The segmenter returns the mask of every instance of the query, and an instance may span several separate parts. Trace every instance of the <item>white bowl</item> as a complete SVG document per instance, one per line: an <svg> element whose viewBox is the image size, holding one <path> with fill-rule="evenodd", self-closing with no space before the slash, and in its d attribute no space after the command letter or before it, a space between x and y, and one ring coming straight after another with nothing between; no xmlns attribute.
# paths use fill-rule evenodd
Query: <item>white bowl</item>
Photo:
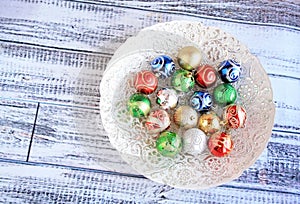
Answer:
<svg viewBox="0 0 300 204"><path fill-rule="evenodd" d="M157 182L180 188L193 189L203 189L226 183L240 176L242 172L254 163L265 148L270 137L274 121L275 109L270 81L265 71L256 57L251 54L248 49L232 36L217 28L205 26L198 22L175 21L159 24L143 29L138 35L127 40L115 53L104 74L100 87L101 96L100 109L103 125L109 136L110 142L120 153L123 159L138 172L150 179ZM132 78L137 71L144 70L150 70L150 60L161 54L166 54L175 59L179 48L190 45L200 48L205 57L205 62L215 66L225 59L234 59L242 64L243 69L241 79L234 85L238 92L238 103L245 107L247 114L247 123L245 128L231 131L234 148L227 157L215 157L207 150L200 155L194 156L182 153L173 158L164 157L159 154L155 147L155 138L146 132L141 120L133 118L127 113L127 102L129 98L135 91L132 85ZM170 80L159 80L159 86L164 87L169 86ZM154 109L158 107L155 103L155 94L151 94L150 98ZM181 94L181 104L185 104L188 95ZM215 105L214 110L220 115L223 109ZM207 91L212 92L213 87ZM181 131L172 126L171 128ZM217 84L221 83L219 79Z"/></svg>

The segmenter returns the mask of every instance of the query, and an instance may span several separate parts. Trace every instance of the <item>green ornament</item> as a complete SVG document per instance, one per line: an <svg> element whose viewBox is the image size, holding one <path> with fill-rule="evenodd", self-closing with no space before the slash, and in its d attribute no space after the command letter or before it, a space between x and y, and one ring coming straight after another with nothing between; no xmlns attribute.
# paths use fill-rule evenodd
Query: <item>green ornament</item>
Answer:
<svg viewBox="0 0 300 204"><path fill-rule="evenodd" d="M127 106L128 104L128 110L133 117L137 117L138 118L146 116L150 111L151 107L151 103L149 99L146 95L137 93L136 93L132 95L131 96L129 100Z"/></svg>
<svg viewBox="0 0 300 204"><path fill-rule="evenodd" d="M213 94L215 102L221 105L227 105L232 104L236 101L237 97L237 92L235 88L232 85L223 83L219 85L214 89Z"/></svg>
<svg viewBox="0 0 300 204"><path fill-rule="evenodd" d="M186 92L190 91L194 86L195 85L195 81L192 72L191 72L184 70L177 70L174 74L172 78L171 83L174 88L175 89L179 91Z"/></svg>
<svg viewBox="0 0 300 204"><path fill-rule="evenodd" d="M182 147L182 140L180 136L173 132L167 131L165 131L161 133L156 142L156 147L159 153L160 153L164 156L169 157L173 157L179 153L181 151Z"/></svg>

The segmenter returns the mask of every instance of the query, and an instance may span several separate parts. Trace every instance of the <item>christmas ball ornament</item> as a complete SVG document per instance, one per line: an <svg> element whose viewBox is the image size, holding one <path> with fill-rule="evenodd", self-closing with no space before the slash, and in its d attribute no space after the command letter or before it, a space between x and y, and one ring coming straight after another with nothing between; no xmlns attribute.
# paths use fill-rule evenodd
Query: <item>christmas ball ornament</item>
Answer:
<svg viewBox="0 0 300 204"><path fill-rule="evenodd" d="M245 126L246 118L246 112L244 108L238 105L230 105L226 107L224 112L223 117L224 120L226 125L227 125L231 128L235 129L242 128Z"/></svg>
<svg viewBox="0 0 300 204"><path fill-rule="evenodd" d="M214 85L217 79L217 73L215 69L211 66L206 64L207 65L200 66L198 67L196 72L195 75L195 80L198 84L200 87L204 88L208 88Z"/></svg>
<svg viewBox="0 0 300 204"><path fill-rule="evenodd" d="M207 139L205 133L197 128L193 128L189 129L185 132L184 133L182 137L183 142L183 146L182 150L185 154L186 153L194 155L201 154L207 147Z"/></svg>
<svg viewBox="0 0 300 204"><path fill-rule="evenodd" d="M208 141L208 147L211 153L215 156L219 157L223 157L229 154L233 148L233 142L230 135L224 132L217 132L210 137Z"/></svg>
<svg viewBox="0 0 300 204"><path fill-rule="evenodd" d="M218 71L220 75L222 81L226 83L231 83L235 82L239 79L241 72L241 68L240 64L235 61L231 59L232 60L226 60L219 64Z"/></svg>
<svg viewBox="0 0 300 204"><path fill-rule="evenodd" d="M157 76L161 78L161 79L165 79L171 76L175 71L175 65L171 57L170 57L166 55L162 55L157 57L151 62L151 63L152 70L155 74Z"/></svg>
<svg viewBox="0 0 300 204"><path fill-rule="evenodd" d="M220 126L221 121L220 119L215 112L209 112L202 114L199 118L198 124L198 128L202 130L202 131L208 135L211 135L217 132L221 129L221 124Z"/></svg>
<svg viewBox="0 0 300 204"><path fill-rule="evenodd" d="M167 157L173 157L175 156L181 151L182 147L182 141L181 137L177 134L173 132L167 131L163 131L159 136L156 141L156 147L159 153Z"/></svg>
<svg viewBox="0 0 300 204"><path fill-rule="evenodd" d="M133 117L137 117L138 118L146 116L150 111L151 107L151 103L149 99L146 95L138 93L132 94L129 100L127 105L128 109L128 110Z"/></svg>
<svg viewBox="0 0 300 204"><path fill-rule="evenodd" d="M195 127L197 125L198 117L197 113L194 109L189 106L181 106L175 111L174 116L174 120L175 124L180 125L178 126L185 128L183 129L187 129Z"/></svg>
<svg viewBox="0 0 300 204"><path fill-rule="evenodd" d="M191 72L184 70L177 70L172 77L171 83L174 89L179 90L177 91L187 92L191 90L194 86L195 83L194 78L192 72Z"/></svg>
<svg viewBox="0 0 300 204"><path fill-rule="evenodd" d="M178 102L178 98L177 94L175 90L166 88L163 88L158 91L156 97L157 95L157 102L160 106L162 108L166 110L175 108L176 107Z"/></svg>
<svg viewBox="0 0 300 204"><path fill-rule="evenodd" d="M220 84L215 88L213 92L214 100L217 103L221 105L227 105L231 104L235 102L237 98L237 92L235 88L232 85L228 84Z"/></svg>
<svg viewBox="0 0 300 204"><path fill-rule="evenodd" d="M148 71L144 70L146 71L141 71L136 74L134 81L134 85L137 91L141 93L148 94L149 94L153 93L156 89L158 85L158 80L156 76L150 71Z"/></svg>
<svg viewBox="0 0 300 204"><path fill-rule="evenodd" d="M190 71L194 69L199 66L202 60L202 53L196 48L192 46L188 46L179 50L179 52L177 58L179 66L184 69Z"/></svg>
<svg viewBox="0 0 300 204"><path fill-rule="evenodd" d="M171 122L169 116L169 114L164 110L159 109L150 113L146 120L145 125L145 127L148 133L152 134L161 132L169 127Z"/></svg>
<svg viewBox="0 0 300 204"><path fill-rule="evenodd" d="M209 93L204 91L195 91L193 95L191 96L190 100L190 104L192 108L198 111L207 111L211 109L212 103L212 99Z"/></svg>

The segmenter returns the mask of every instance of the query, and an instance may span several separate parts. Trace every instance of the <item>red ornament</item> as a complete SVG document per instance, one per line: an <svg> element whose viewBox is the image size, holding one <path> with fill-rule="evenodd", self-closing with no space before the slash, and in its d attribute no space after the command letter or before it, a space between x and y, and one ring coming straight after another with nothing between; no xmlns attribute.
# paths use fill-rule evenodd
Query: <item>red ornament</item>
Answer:
<svg viewBox="0 0 300 204"><path fill-rule="evenodd" d="M134 80L134 85L137 91L145 94L149 94L153 93L156 89L158 85L158 80L156 76L150 71L141 71L137 73Z"/></svg>
<svg viewBox="0 0 300 204"><path fill-rule="evenodd" d="M246 112L244 108L238 105L231 105L227 106L224 112L223 117L224 120L227 125L231 128L235 129L242 128L245 126L246 118Z"/></svg>
<svg viewBox="0 0 300 204"><path fill-rule="evenodd" d="M205 65L198 67L195 75L195 79L198 84L203 88L208 88L214 85L217 79L217 73L215 69L211 66L207 64Z"/></svg>
<svg viewBox="0 0 300 204"><path fill-rule="evenodd" d="M229 154L233 148L233 142L230 135L224 132L217 132L210 137L208 141L208 147L211 153L215 156L219 157L223 157Z"/></svg>

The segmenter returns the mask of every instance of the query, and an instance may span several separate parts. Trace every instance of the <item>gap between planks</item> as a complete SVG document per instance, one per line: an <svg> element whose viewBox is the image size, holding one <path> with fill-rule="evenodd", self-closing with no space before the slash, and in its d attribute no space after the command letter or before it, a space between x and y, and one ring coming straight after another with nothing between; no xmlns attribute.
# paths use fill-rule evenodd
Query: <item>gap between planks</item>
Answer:
<svg viewBox="0 0 300 204"><path fill-rule="evenodd" d="M26 102L38 104L39 103L41 105L48 105L64 107L68 107L84 109L89 110L99 110L99 107L94 107L82 105L71 104L65 103L58 103L47 101L41 101L26 99L17 98L13 98L1 97L0 95L0 100L17 101L22 102Z"/></svg>
<svg viewBox="0 0 300 204"><path fill-rule="evenodd" d="M27 154L26 162L27 162L29 161L30 153L33 141L35 131L36 127L37 120L38 116L39 108L40 108L40 104L38 101L35 117L33 127L30 140Z"/></svg>
<svg viewBox="0 0 300 204"><path fill-rule="evenodd" d="M62 47L52 46L40 44L31 43L27 42L17 41L2 39L0 39L0 42L8 43L12 44L21 45L25 45L40 48L44 48L52 50L57 50L81 53L87 54L102 55L109 57L112 57L113 55L112 53L108 53L96 51L89 50L77 49L68 48Z"/></svg>

